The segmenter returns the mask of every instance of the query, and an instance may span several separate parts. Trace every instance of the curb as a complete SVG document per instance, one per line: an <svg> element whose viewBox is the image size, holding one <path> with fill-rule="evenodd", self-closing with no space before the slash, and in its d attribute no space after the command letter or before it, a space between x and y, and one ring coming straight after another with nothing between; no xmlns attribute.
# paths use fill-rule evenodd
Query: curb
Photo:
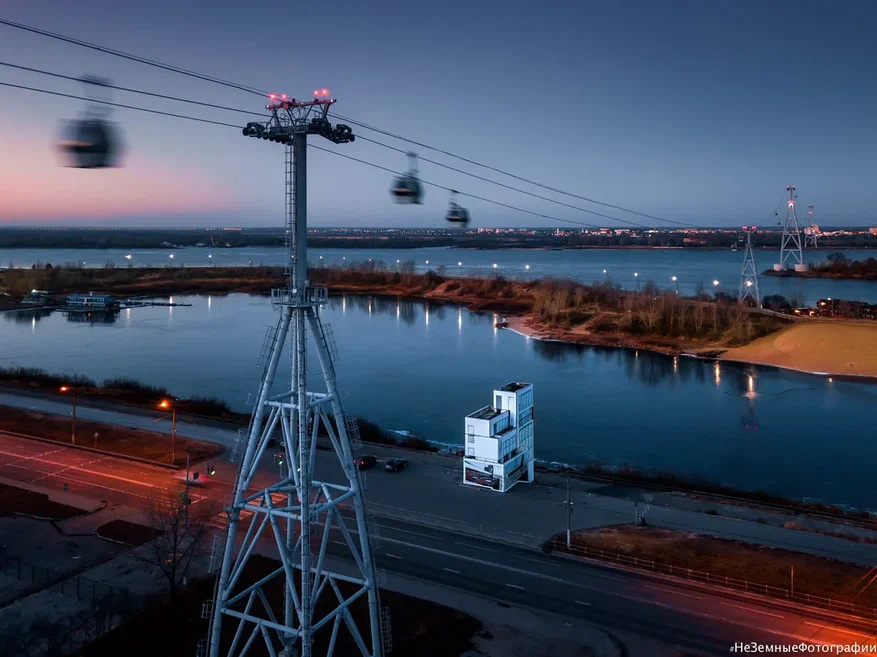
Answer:
<svg viewBox="0 0 877 657"><path fill-rule="evenodd" d="M142 458L93 448L82 445L78 445L63 443L56 441L31 435L8 431L0 431L0 433L12 436L64 447L127 460L160 467L171 470L179 471L184 467L150 460Z"/></svg>

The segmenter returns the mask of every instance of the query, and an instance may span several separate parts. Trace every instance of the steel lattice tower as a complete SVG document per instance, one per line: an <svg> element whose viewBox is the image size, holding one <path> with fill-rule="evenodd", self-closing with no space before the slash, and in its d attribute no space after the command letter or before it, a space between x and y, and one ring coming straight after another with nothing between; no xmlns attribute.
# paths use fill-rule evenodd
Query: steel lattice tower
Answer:
<svg viewBox="0 0 877 657"><path fill-rule="evenodd" d="M795 271L805 271L807 267L803 260L801 232L795 207L796 188L793 184L786 187L789 197L781 244L780 262L773 266L775 271L782 271L789 268L786 261L792 260Z"/></svg>
<svg viewBox="0 0 877 657"><path fill-rule="evenodd" d="M235 484L214 604L209 639L209 657L236 657L245 655L255 641L263 642L270 656L312 657L314 632L325 631L328 643L326 655L332 655L343 624L364 657L381 657L384 653L378 585L359 472L354 463L353 450L359 439L354 419L345 417L330 348L330 339L317 310L327 302L327 288L310 286L307 269L307 176L307 136L314 133L339 144L355 140L348 126L332 126L327 119L328 109L335 101L322 89L311 102L271 96L271 119L265 123L249 123L242 134L284 144L286 152L286 195L287 287L272 290L271 301L281 314L266 343L267 360L246 439L236 452L242 454ZM266 488L250 490L259 462L279 427L286 466L281 468L278 480ZM314 478L316 447L321 427L328 436L347 482L342 486ZM266 533L278 551L282 566L258 581L242 577L260 539ZM334 531L359 573L352 577L331 571L326 563L329 534ZM313 335L326 392L306 391L307 331ZM271 394L286 338L290 343L291 383L279 394ZM349 606L364 595L368 599L369 627L361 633ZM284 603L271 602L264 587L279 579ZM224 621L237 623L232 643L223 646L222 629ZM356 527L349 527L338 506L343 503L352 507ZM327 597L334 598L326 611L316 618L317 602ZM245 532L241 527L242 515L251 522Z"/></svg>
<svg viewBox="0 0 877 657"><path fill-rule="evenodd" d="M804 229L805 239L804 247L811 246L816 249L817 247L818 226L813 219L813 204L808 205L808 226Z"/></svg>
<svg viewBox="0 0 877 657"><path fill-rule="evenodd" d="M748 298L752 298L757 306L760 306L760 295L758 281L758 273L752 249L751 237L757 230L755 226L744 226L742 229L746 237L746 246L738 293L739 302L743 303Z"/></svg>

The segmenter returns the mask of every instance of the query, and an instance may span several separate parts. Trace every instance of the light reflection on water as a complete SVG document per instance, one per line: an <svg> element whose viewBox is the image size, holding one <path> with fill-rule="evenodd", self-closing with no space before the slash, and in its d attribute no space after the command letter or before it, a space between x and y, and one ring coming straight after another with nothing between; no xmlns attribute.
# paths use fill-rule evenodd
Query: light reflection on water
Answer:
<svg viewBox="0 0 877 657"><path fill-rule="evenodd" d="M442 443L462 444L463 416L490 402L491 389L515 378L535 383L537 457L547 461L581 463L590 461L702 476L706 479L800 497L877 507L877 493L871 485L871 464L877 455L873 418L877 386L802 375L778 370L655 355L648 352L586 347L532 339L494 327L494 314L472 314L454 306L393 298L351 296L331 299L322 316L332 327L339 353L338 372L349 410L388 429L404 429ZM0 320L0 365L19 365L87 375L97 379L125 376L168 387L174 395L215 396L226 400L237 410L246 411L245 398L258 386L257 362L266 327L277 319L266 298L237 295L174 298L191 306L124 309L122 322L92 317L79 322L46 310L4 314ZM277 381L289 381L288 371L279 371Z"/></svg>

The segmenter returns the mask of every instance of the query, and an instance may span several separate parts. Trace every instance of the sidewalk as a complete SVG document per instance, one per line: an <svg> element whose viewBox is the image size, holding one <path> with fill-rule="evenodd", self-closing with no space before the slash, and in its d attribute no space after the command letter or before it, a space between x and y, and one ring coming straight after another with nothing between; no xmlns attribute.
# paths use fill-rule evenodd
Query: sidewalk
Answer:
<svg viewBox="0 0 877 657"><path fill-rule="evenodd" d="M567 497L565 477L541 472L534 484L518 484L507 495L463 485L460 461L457 457L367 444L363 449L381 459L403 455L411 465L400 473L386 473L379 467L364 473L365 494L373 514L407 519L481 535L504 536L524 545L534 545L566 529L566 517L562 503ZM683 495L571 478L570 487L573 504L572 528L592 528L633 522L635 504L640 511L648 504L647 520L650 525L711 535L716 537L793 550L868 565L877 563L877 545L815 533L831 531L877 540L877 532L822 520ZM77 416L125 426L170 432L169 422L155 422L151 415L105 410L78 404ZM232 446L238 431L178 421L177 434ZM39 409L45 412L64 414L70 411L66 403L0 393L0 404ZM328 481L340 476L340 470L332 452L317 451L317 472ZM234 463L218 464L216 480L234 481ZM258 481L268 482L275 472L269 453L265 455ZM788 527L807 526L812 532Z"/></svg>

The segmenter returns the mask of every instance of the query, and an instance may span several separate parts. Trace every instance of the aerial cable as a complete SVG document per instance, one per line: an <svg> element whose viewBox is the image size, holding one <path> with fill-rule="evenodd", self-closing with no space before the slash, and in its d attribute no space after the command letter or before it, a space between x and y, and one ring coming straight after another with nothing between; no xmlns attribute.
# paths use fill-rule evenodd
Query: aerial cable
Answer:
<svg viewBox="0 0 877 657"><path fill-rule="evenodd" d="M632 214L656 221L686 227L701 227L696 225L663 218L565 191L456 154L350 118L335 114L337 118L369 130L437 152L473 165L493 171L528 184L542 188L552 192L594 204ZM0 24L62 41L158 68L265 97L269 92L249 86L208 75L143 57L127 53L56 33L0 18Z"/></svg>
<svg viewBox="0 0 877 657"><path fill-rule="evenodd" d="M188 120L196 121L210 124L241 129L239 125L201 118L136 106L129 105L75 95L4 82L0 82L0 86L8 87L31 91L46 94L90 102L143 112Z"/></svg>
<svg viewBox="0 0 877 657"><path fill-rule="evenodd" d="M198 79L210 82L261 96L268 96L270 93L258 89L219 78L161 62L88 42L56 33L0 18L0 24L58 40L122 58Z"/></svg>
<svg viewBox="0 0 877 657"><path fill-rule="evenodd" d="M91 98L5 82L0 82L0 86L8 87L72 99L88 101L110 106L142 112L238 129L243 129L240 125L147 108ZM595 228L603 228L596 224L558 217L526 209L478 195L461 191L436 183L420 179L422 183L450 192L456 191L460 195L509 209L549 220ZM401 175L396 171L387 167L309 143L309 148L313 148L397 175Z"/></svg>
<svg viewBox="0 0 877 657"><path fill-rule="evenodd" d="M647 226L612 216L560 201L502 183L434 160L418 156L419 160L501 187L509 190L518 192L535 198L604 218L614 221L634 226L640 228L647 228ZM403 154L407 153L407 151L361 135L357 135L357 140L366 141Z"/></svg>
<svg viewBox="0 0 877 657"><path fill-rule="evenodd" d="M618 210L653 220L677 225L685 227L700 227L695 225L659 217L620 206L600 201L552 187L503 170L418 141L413 140L405 137L335 113L333 116L363 128L443 154L476 166L481 167L529 184L546 189L550 191L605 207Z"/></svg>
<svg viewBox="0 0 877 657"><path fill-rule="evenodd" d="M470 193L460 191L453 188L419 178L419 182L450 192L455 192L460 195L528 214L550 220L557 221L595 228L603 228L600 225L548 215L491 199ZM375 163L319 146L309 144L308 147L323 151L396 175L402 175L401 173L390 168Z"/></svg>
<svg viewBox="0 0 877 657"><path fill-rule="evenodd" d="M94 85L115 90L143 95L163 99L186 103L216 109L258 116L267 117L264 113L219 105L212 103L205 102L130 88L114 85L108 82L93 80L88 81ZM7 67L77 82L83 82L81 77L70 76L43 70L0 61L0 66Z"/></svg>

